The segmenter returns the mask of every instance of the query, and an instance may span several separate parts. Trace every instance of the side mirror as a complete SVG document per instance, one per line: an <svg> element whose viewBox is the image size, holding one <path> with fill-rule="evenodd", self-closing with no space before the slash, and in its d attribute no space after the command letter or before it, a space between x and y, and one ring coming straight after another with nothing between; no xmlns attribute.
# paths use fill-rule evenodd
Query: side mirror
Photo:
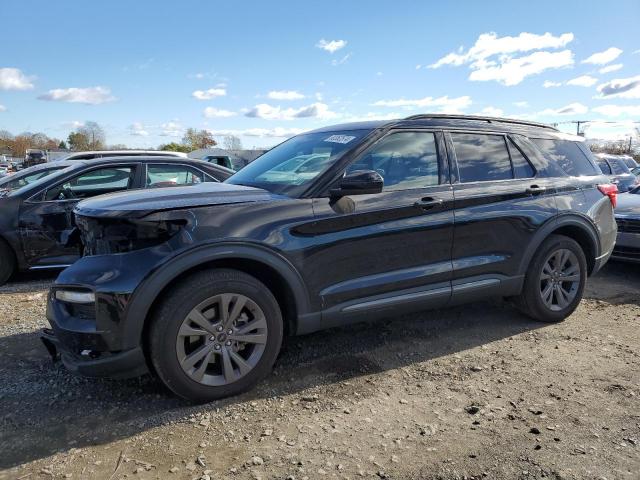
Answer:
<svg viewBox="0 0 640 480"><path fill-rule="evenodd" d="M384 183L384 179L378 172L371 170L356 170L346 175L340 182L337 187L330 190L331 197L338 197L354 195L381 193Z"/></svg>

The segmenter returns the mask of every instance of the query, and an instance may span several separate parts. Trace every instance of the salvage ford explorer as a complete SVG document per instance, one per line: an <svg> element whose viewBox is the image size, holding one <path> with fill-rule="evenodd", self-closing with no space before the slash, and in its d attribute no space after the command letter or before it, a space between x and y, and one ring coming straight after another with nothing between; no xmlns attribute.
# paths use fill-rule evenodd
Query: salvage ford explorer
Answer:
<svg viewBox="0 0 640 480"><path fill-rule="evenodd" d="M581 300L587 276L599 270L611 255L617 234L613 213L617 190L600 171L582 138L569 136L546 125L496 118L435 115L420 115L389 122L367 122L329 127L296 136L271 150L223 183L205 183L191 187L116 193L85 200L76 206L75 215L84 246L83 257L60 274L49 294L47 316L52 328L43 331L43 341L55 359L59 356L69 369L88 376L133 376L152 371L175 394L194 401L208 401L246 391L270 372L286 335L299 335L352 322L404 314L496 296L509 298L525 314L541 322L559 322L571 314Z"/></svg>

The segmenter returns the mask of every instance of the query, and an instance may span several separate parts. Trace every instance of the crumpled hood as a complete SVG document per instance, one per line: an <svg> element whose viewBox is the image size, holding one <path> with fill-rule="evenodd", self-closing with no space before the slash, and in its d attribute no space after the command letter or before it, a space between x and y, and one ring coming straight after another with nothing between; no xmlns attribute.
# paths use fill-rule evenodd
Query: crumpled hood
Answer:
<svg viewBox="0 0 640 480"><path fill-rule="evenodd" d="M617 200L617 205L615 209L615 215L632 216L640 218L640 193L624 193L618 195Z"/></svg>
<svg viewBox="0 0 640 480"><path fill-rule="evenodd" d="M288 198L283 196L273 194L265 190L256 188L222 183L206 182L201 184L188 186L132 190L104 195L82 201L77 205L74 211L77 215L92 217L127 218L141 218L155 212L208 206L215 205L265 201Z"/></svg>

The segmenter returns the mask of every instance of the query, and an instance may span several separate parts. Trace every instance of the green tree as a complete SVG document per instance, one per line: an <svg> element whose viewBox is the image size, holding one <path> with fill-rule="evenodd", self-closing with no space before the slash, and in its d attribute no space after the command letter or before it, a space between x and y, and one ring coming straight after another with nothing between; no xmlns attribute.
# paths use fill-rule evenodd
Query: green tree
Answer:
<svg viewBox="0 0 640 480"><path fill-rule="evenodd" d="M58 145L58 148L61 149L65 150L67 149L67 145L63 139Z"/></svg>
<svg viewBox="0 0 640 480"><path fill-rule="evenodd" d="M71 149L75 151L89 150L88 145L88 139L84 133L78 132L73 132L69 134L67 141Z"/></svg>
<svg viewBox="0 0 640 480"><path fill-rule="evenodd" d="M193 150L188 146L183 144L172 142L171 143L165 144L159 146L158 149L162 151L168 151L188 153Z"/></svg>

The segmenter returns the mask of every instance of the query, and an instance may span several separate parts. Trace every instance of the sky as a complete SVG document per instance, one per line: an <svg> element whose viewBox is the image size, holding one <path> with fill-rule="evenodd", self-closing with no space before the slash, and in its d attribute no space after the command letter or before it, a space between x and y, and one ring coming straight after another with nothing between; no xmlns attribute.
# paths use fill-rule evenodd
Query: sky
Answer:
<svg viewBox="0 0 640 480"><path fill-rule="evenodd" d="M0 4L2 31L0 43L0 130L42 132L61 140L85 121L96 121L105 128L108 143L143 148L180 140L186 127L209 129L219 141L225 134L239 135L245 148L271 146L294 134L322 126L366 119L392 119L419 113L457 113L515 117L543 122L557 122L562 130L575 132L574 120L591 120L585 135L594 138L629 138L640 120L640 1L543 1L530 2L424 1L261 1L249 2L112 0L107 2L4 0Z"/></svg>

